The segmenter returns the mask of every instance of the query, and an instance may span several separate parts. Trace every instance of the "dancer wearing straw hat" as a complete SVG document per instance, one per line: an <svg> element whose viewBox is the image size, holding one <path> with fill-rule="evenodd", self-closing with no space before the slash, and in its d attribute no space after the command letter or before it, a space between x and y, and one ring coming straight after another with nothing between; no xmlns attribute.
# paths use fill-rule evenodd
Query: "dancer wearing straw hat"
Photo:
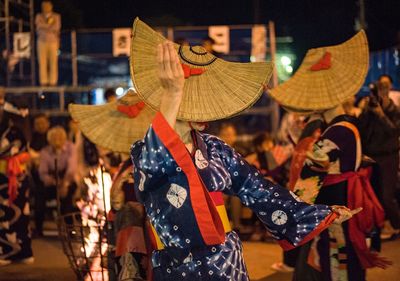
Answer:
<svg viewBox="0 0 400 281"><path fill-rule="evenodd" d="M334 224L322 232L311 241L301 248L293 280L365 281L367 268L376 267L386 268L391 262L378 256L375 249L370 250L366 243L366 235L372 232L374 228L382 226L384 215L382 207L377 199L369 182L369 169L363 168L361 142L356 119L344 113L342 104L357 93L364 82L368 69L369 54L367 40L363 30L351 39L339 45L319 48L309 50L301 65L292 78L270 91L271 96L287 109L305 114L316 113L322 115L325 120L327 127L307 155L299 178L294 185L295 193L306 202L313 204L344 205L351 209L363 208L363 213L341 225Z"/></svg>
<svg viewBox="0 0 400 281"><path fill-rule="evenodd" d="M236 233L232 231L223 205L222 192L238 196L245 205L251 208L283 247L289 249L306 243L334 222L343 222L361 209L351 211L344 207L330 207L326 205L310 205L303 202L287 190L266 180L237 153L218 138L199 132L205 127L203 122L226 118L248 108L258 99L270 77L272 65L268 63L240 64L223 61L206 52L200 47L179 46L168 41L136 18L133 28L133 39L131 45L131 75L139 96L149 105L158 111L143 140L136 142L131 151L134 167L135 189L139 198L143 202L156 238L153 242L157 248L152 255L154 280L249 280L243 259L241 243Z"/></svg>

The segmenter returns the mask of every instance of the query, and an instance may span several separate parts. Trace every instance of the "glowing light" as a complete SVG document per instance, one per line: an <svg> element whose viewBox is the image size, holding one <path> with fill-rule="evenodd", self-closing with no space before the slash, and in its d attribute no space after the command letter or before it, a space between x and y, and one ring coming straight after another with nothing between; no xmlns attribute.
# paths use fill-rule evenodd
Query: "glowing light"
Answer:
<svg viewBox="0 0 400 281"><path fill-rule="evenodd" d="M124 92L124 89L122 87L118 87L116 90L117 97L118 96L122 96Z"/></svg>
<svg viewBox="0 0 400 281"><path fill-rule="evenodd" d="M286 66L285 68L286 72L291 73L293 72L293 67L289 65L290 66Z"/></svg>
<svg viewBox="0 0 400 281"><path fill-rule="evenodd" d="M289 66L290 65L292 61L291 60L288 56L282 56L280 60L281 60L282 65L287 66Z"/></svg>

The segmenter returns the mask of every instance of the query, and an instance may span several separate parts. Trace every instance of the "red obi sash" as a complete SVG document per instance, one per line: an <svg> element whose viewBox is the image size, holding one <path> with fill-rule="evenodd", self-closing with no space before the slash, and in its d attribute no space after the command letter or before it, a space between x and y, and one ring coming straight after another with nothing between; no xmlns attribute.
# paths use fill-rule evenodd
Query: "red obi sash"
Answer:
<svg viewBox="0 0 400 281"><path fill-rule="evenodd" d="M349 229L349 237L356 252L361 264L364 269L375 267L380 259L380 258L377 254L370 251L366 243L366 239L365 235L370 232L374 226L382 227L384 222L384 211L373 190L369 180L371 172L371 168L362 168L357 172L352 172L352 171L340 174L327 176L324 181L324 186L328 186L346 181L348 182L347 187L348 192L347 199L347 207L351 209L362 207L363 211L348 221Z"/></svg>

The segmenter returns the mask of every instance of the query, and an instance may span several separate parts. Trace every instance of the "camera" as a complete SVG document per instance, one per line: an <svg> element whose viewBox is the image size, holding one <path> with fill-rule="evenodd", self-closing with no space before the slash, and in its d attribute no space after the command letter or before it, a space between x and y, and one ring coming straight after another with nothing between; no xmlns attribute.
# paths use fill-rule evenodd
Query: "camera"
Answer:
<svg viewBox="0 0 400 281"><path fill-rule="evenodd" d="M380 82L374 82L369 84L369 88L370 92L369 97L370 97L369 104L370 107L376 107L380 104L381 100L381 99L379 96L379 94Z"/></svg>

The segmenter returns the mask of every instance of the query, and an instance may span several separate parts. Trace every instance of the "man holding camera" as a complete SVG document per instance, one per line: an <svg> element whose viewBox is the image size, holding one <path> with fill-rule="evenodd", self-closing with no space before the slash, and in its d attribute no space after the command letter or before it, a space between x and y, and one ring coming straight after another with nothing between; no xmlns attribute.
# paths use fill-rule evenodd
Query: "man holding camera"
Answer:
<svg viewBox="0 0 400 281"><path fill-rule="evenodd" d="M386 75L382 75L376 84L376 88L371 90L371 94L368 98L368 103L360 117L360 126L361 130L364 154L373 158L376 162L379 168L380 176L379 180L381 192L378 196L381 198L386 216L392 226L387 229L385 228L381 236L384 239L400 237L400 209L396 197L396 186L398 178L397 174L399 165L399 147L400 125L400 110L388 96L392 86L392 80L390 76Z"/></svg>

